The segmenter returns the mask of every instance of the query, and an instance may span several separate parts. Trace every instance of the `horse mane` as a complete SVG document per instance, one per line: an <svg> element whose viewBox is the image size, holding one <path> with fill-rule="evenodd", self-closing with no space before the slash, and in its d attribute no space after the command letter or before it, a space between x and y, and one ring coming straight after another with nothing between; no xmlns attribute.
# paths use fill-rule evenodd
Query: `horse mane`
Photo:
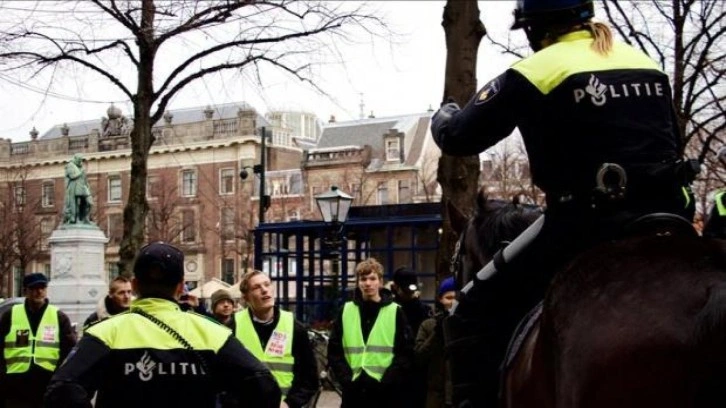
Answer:
<svg viewBox="0 0 726 408"><path fill-rule="evenodd" d="M520 234L543 213L539 206L520 203L517 197L510 201L495 199L488 199L486 194L482 191L477 197L477 204L476 211L472 219L472 223L479 241L478 243L485 256L490 259L497 251Z"/></svg>

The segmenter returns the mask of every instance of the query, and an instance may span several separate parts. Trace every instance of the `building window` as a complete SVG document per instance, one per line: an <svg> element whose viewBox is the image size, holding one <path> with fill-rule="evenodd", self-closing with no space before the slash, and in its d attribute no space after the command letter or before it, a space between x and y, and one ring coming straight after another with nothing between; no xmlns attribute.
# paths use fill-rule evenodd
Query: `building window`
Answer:
<svg viewBox="0 0 726 408"><path fill-rule="evenodd" d="M196 238L195 214L193 210L182 210L182 224L181 237L183 242L187 243L191 242L195 242Z"/></svg>
<svg viewBox="0 0 726 408"><path fill-rule="evenodd" d="M120 243L122 239L123 233L123 215L120 213L112 213L107 215L107 235L109 239L109 244L115 245Z"/></svg>
<svg viewBox="0 0 726 408"><path fill-rule="evenodd" d="M121 177L117 175L113 176L108 176L108 202L113 203L117 203L122 201L122 184Z"/></svg>
<svg viewBox="0 0 726 408"><path fill-rule="evenodd" d="M182 196L187 197L192 197L196 196L197 192L197 175L195 170L184 170L182 173Z"/></svg>
<svg viewBox="0 0 726 408"><path fill-rule="evenodd" d="M43 272L46 277L50 280L51 276L51 264L49 263L44 263L43 266Z"/></svg>
<svg viewBox="0 0 726 408"><path fill-rule="evenodd" d="M16 206L20 207L25 205L26 203L26 193L25 186L23 185L16 185L14 188L14 197Z"/></svg>
<svg viewBox="0 0 726 408"><path fill-rule="evenodd" d="M147 179L147 200L156 200L159 196L159 189L164 187L160 186L160 181L158 176L149 176Z"/></svg>
<svg viewBox="0 0 726 408"><path fill-rule="evenodd" d="M387 139L386 142L386 161L396 161L400 160L400 156L399 139Z"/></svg>
<svg viewBox="0 0 726 408"><path fill-rule="evenodd" d="M299 210L292 210L288 212L287 222L288 221L299 221L300 219L300 215Z"/></svg>
<svg viewBox="0 0 726 408"><path fill-rule="evenodd" d="M233 194L234 192L235 170L231 168L227 169L220 169L220 184L219 189L220 195L224 195Z"/></svg>
<svg viewBox="0 0 726 408"><path fill-rule="evenodd" d="M411 193L410 184L408 180L398 180L398 198L399 204L407 204L412 202L412 197Z"/></svg>
<svg viewBox="0 0 726 408"><path fill-rule="evenodd" d="M48 241L53 229L54 224L52 218L44 218L40 220L41 237L40 238L40 251L44 251L48 250L49 246L49 242Z"/></svg>
<svg viewBox="0 0 726 408"><path fill-rule="evenodd" d="M224 258L226 259L222 259L221 272L222 272L221 276L223 281L229 284L234 284L235 278L235 264L234 259L228 258Z"/></svg>
<svg viewBox="0 0 726 408"><path fill-rule="evenodd" d="M385 183L379 183L377 189L377 193L378 205L384 205L389 204L388 189Z"/></svg>
<svg viewBox="0 0 726 408"><path fill-rule="evenodd" d="M42 207L53 207L54 205L54 181L44 181L42 185Z"/></svg>
<svg viewBox="0 0 726 408"><path fill-rule="evenodd" d="M233 208L226 207L222 209L221 216L221 229L222 239L225 241L230 241L234 240L235 236L235 216Z"/></svg>
<svg viewBox="0 0 726 408"><path fill-rule="evenodd" d="M106 264L108 276L108 281L110 282L115 278L119 276L119 267L117 262L107 262Z"/></svg>
<svg viewBox="0 0 726 408"><path fill-rule="evenodd" d="M313 186L312 188L311 186L311 196L310 194L311 202L311 208L313 208L317 209L317 203L315 199L315 196L319 195L322 191L322 187Z"/></svg>

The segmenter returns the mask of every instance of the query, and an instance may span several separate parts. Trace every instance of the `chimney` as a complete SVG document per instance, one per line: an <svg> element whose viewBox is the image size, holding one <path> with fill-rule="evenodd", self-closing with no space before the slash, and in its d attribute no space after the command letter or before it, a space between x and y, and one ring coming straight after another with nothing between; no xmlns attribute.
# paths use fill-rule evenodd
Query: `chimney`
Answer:
<svg viewBox="0 0 726 408"><path fill-rule="evenodd" d="M370 114L368 117L368 118L373 119L371 118L375 118L375 116L372 110Z"/></svg>
<svg viewBox="0 0 726 408"><path fill-rule="evenodd" d="M336 123L336 120L335 115L330 115L330 119L329 119L328 123Z"/></svg>

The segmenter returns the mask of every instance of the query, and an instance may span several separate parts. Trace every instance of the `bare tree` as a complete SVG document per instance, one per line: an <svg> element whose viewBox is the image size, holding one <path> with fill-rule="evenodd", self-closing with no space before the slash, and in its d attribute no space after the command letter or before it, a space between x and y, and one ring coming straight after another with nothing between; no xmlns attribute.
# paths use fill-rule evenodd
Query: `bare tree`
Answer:
<svg viewBox="0 0 726 408"><path fill-rule="evenodd" d="M424 197L424 202L434 202L437 195L437 191L439 186L437 179L438 163L440 156L438 152L431 150L427 150L422 157L421 166L417 173L417 181L419 185L419 195Z"/></svg>
<svg viewBox="0 0 726 408"><path fill-rule="evenodd" d="M88 2L39 2L22 20L6 19L2 24L3 39L0 65L5 76L18 75L15 79L31 84L45 79L49 88L62 68L78 69L81 74L94 74L114 85L133 105L133 128L131 132L131 180L128 201L124 209L124 237L120 247L120 271L125 274L144 238L146 216L149 208L146 200L147 158L154 139L151 127L161 119L171 100L189 84L202 78L228 71L252 70L254 77L261 81L261 68L267 66L275 68L324 92L313 82L312 52L324 52L348 40L349 28L359 28L369 35L385 35L379 30L385 27L380 20L365 12L364 5L301 0L250 0L238 1L138 0L132 1L92 0ZM170 49L182 52L181 60L168 53ZM95 33L112 33L103 38ZM62 15L63 21L53 20Z"/></svg>
<svg viewBox="0 0 726 408"><path fill-rule="evenodd" d="M147 233L149 241L161 241L178 244L184 227L179 210L181 202L178 192L177 184L172 173L165 172L155 176L149 190L153 190L152 195L149 199L149 211L147 217Z"/></svg>
<svg viewBox="0 0 726 408"><path fill-rule="evenodd" d="M41 198L27 193L31 187L39 187L29 181L29 171L27 167L19 166L16 170L8 172L7 182L0 198L0 215L2 219L0 230L2 237L0 245L0 271L3 276L1 280L4 294L10 295L9 291L12 284L14 267L25 272L33 261L37 260L45 248L41 247L46 240L41 231L41 217L37 215L41 205Z"/></svg>
<svg viewBox="0 0 726 408"><path fill-rule="evenodd" d="M443 97L444 103L450 98L461 104L465 103L476 93L476 69L478 49L482 38L486 33L485 27L479 18L478 2L474 0L448 0L444 9L442 25L445 32L447 52L444 93ZM440 157L437 178L442 188L442 199L452 204L461 211L470 215L473 211L478 186L479 170L479 159L477 155L462 157L453 157L445 154ZM449 272L449 262L455 243L458 238L452 230L447 209L449 205L443 205L443 231L437 256L436 272L438 277L446 276Z"/></svg>

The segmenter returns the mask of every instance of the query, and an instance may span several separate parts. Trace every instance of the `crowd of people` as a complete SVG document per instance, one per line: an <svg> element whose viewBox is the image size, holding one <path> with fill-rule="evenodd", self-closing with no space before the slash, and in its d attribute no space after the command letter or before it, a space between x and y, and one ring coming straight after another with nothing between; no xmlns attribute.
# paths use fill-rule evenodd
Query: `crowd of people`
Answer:
<svg viewBox="0 0 726 408"><path fill-rule="evenodd" d="M187 291L183 278L183 252L168 243L154 242L141 249L134 264L134 278L117 277L110 282L108 292L85 322L79 341L68 317L47 299L47 277L40 273L26 275L23 284L26 299L0 316L0 408L55 406L57 407L94 406L100 407L184 405L214 407L250 406L261 407L304 407L320 389L317 360L309 339L307 326L275 303L275 286L265 273L255 270L245 273L239 285L244 307L239 307L229 291L221 289L212 294L208 311ZM342 388L342 407L372 406L441 407L448 403L441 322L454 299L453 279L442 282L434 309L421 301L416 273L405 266L394 271L389 291L384 285L384 267L371 257L357 264L355 297L341 308L332 325L327 353L331 375Z"/></svg>

